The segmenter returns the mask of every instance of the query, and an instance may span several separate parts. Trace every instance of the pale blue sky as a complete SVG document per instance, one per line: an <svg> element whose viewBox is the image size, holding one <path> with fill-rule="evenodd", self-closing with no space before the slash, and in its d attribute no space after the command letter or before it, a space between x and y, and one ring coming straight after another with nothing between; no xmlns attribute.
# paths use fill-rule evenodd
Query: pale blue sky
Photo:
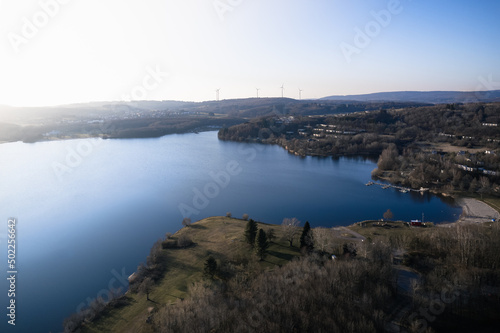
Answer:
<svg viewBox="0 0 500 333"><path fill-rule="evenodd" d="M285 84L285 97L298 98L298 88L303 89L302 98L320 98L328 95L410 90L475 90L500 89L500 1L426 0L148 0L0 0L0 104L19 105L51 105L76 102L120 100L129 98L201 101L215 99L215 88L221 88L220 99L254 97L258 87L260 97L281 96L280 85ZM381 23L377 22L372 12L380 13L392 8L394 12ZM355 40L359 30L369 33L370 42L363 45ZM345 46L355 48L356 52L345 55ZM155 80L150 74L159 71Z"/></svg>

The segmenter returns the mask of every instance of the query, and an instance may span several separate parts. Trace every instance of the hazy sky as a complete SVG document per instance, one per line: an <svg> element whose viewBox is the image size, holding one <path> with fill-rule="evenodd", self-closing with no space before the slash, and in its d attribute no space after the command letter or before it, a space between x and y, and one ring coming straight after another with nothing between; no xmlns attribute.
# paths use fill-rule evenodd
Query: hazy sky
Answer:
<svg viewBox="0 0 500 333"><path fill-rule="evenodd" d="M302 98L320 98L328 95L410 90L477 90L500 89L500 0L490 0L201 0L0 0L0 104L27 106L60 104L77 102L140 99L201 101L215 99L215 89L220 88L220 99L255 97L257 87L261 97L280 96L283 82L285 97L298 98L298 88L303 89Z"/></svg>

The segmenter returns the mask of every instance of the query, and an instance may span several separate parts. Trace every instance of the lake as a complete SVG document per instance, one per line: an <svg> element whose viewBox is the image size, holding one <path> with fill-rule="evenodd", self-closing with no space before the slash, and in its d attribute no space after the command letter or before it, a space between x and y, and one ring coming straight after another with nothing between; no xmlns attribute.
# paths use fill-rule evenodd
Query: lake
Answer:
<svg viewBox="0 0 500 333"><path fill-rule="evenodd" d="M6 295L9 288L5 277L0 284L0 307L3 311L0 332L61 332L63 319L99 296L107 297L108 290L127 286L126 279L146 257L153 243L167 233L179 230L184 216L195 221L208 216L231 214L239 218L245 213L255 220L279 224L286 217L296 217L303 222L309 221L312 227L346 225L366 219L379 219L387 209L391 209L395 219L408 220L421 218L423 212L427 221L443 222L457 220L462 209L431 194L401 193L392 189L383 190L378 186L364 186L376 164L367 158L329 158L297 157L276 146L218 141L216 131L197 134L170 135L161 138L116 140L86 139L32 143L9 143L0 145L0 220L3 225L0 229L1 252L0 270L7 276L7 222L10 217L17 218L16 330L7 324L6 313L9 300Z"/></svg>

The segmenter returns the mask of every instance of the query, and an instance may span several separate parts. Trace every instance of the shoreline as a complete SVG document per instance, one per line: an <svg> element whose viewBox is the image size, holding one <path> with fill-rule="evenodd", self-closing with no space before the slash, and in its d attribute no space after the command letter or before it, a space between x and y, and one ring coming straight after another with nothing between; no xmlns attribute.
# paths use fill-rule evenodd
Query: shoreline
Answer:
<svg viewBox="0 0 500 333"><path fill-rule="evenodd" d="M457 199L456 200L457 204L461 206L463 211L459 219L455 223L477 223L492 222L493 220L498 221L500 218L500 213L495 209L488 204L482 201L472 198L462 197Z"/></svg>
<svg viewBox="0 0 500 333"><path fill-rule="evenodd" d="M195 134L203 132L214 132L219 130L217 129L200 129L198 130L173 132L162 135L141 136L131 137L108 136L100 134L95 135L77 136L71 136L62 138L50 137L37 140L29 141L18 140L16 141L0 141L0 144L17 143L32 144L37 143L48 142L65 141L74 140L97 139L108 140L112 140L119 139L117 140L128 139L152 139L159 138L170 135Z"/></svg>
<svg viewBox="0 0 500 333"><path fill-rule="evenodd" d="M500 212L498 211L487 203L477 199L469 197L458 197L452 196L458 206L462 208L462 213L457 220L450 222L443 222L439 223L428 221L436 227L449 227L458 224L478 224L492 222L496 221L500 221ZM382 223L386 222L393 223L395 222L400 223L404 223L408 221L381 221L377 219L372 220L358 221L352 224L343 226L337 226L333 228L348 228L359 225L363 223ZM441 193L432 193L439 196Z"/></svg>
<svg viewBox="0 0 500 333"><path fill-rule="evenodd" d="M270 141L266 140L262 140L258 138L252 139L234 140L230 139L222 138L218 135L219 140L223 141L243 143L254 144L275 145L284 149L288 153L300 157L311 157L330 158L353 157L375 157L378 159L382 151L360 151L353 153L346 153L348 152L340 153L327 153L329 154L321 153L300 153L279 142L275 140Z"/></svg>
<svg viewBox="0 0 500 333"><path fill-rule="evenodd" d="M438 196L451 197L455 200L457 205L462 208L462 213L456 221L434 224L443 226L458 223L479 223L490 222L494 219L500 221L500 212L485 202L474 198L466 197L461 197L459 193L451 194L440 192L439 190L430 188L428 192ZM57 141L79 140L84 139L100 139L104 140L123 139L137 139L158 138L174 134L197 134L201 132L219 131L216 129L198 128L197 130L183 131L165 134L160 136L134 137L113 137L98 135L93 135L59 138L51 137L28 142L20 140L16 141L0 141L0 144L9 143L15 143L19 142L29 144L33 143ZM304 155L306 156L331 158L352 157L365 157L372 154L357 153L359 154L312 155ZM277 143L268 143L258 142L260 143L279 146L290 154L302 156ZM374 178L393 184L390 177L378 176ZM363 221L358 221L353 224L344 226L345 227L357 224ZM257 143L247 140L241 142L252 143ZM233 140L219 139L222 141L231 141Z"/></svg>

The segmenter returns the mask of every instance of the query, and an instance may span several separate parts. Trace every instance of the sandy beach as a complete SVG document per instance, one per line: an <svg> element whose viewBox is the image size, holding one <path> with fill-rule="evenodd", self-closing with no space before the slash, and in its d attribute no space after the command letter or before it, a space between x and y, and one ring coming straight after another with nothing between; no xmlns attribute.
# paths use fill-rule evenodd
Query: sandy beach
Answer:
<svg viewBox="0 0 500 333"><path fill-rule="evenodd" d="M474 223L489 222L493 219L499 220L500 215L497 211L487 204L481 201L475 199L469 198L462 198L458 200L458 204L463 208L463 212L461 218L456 222L461 223Z"/></svg>

